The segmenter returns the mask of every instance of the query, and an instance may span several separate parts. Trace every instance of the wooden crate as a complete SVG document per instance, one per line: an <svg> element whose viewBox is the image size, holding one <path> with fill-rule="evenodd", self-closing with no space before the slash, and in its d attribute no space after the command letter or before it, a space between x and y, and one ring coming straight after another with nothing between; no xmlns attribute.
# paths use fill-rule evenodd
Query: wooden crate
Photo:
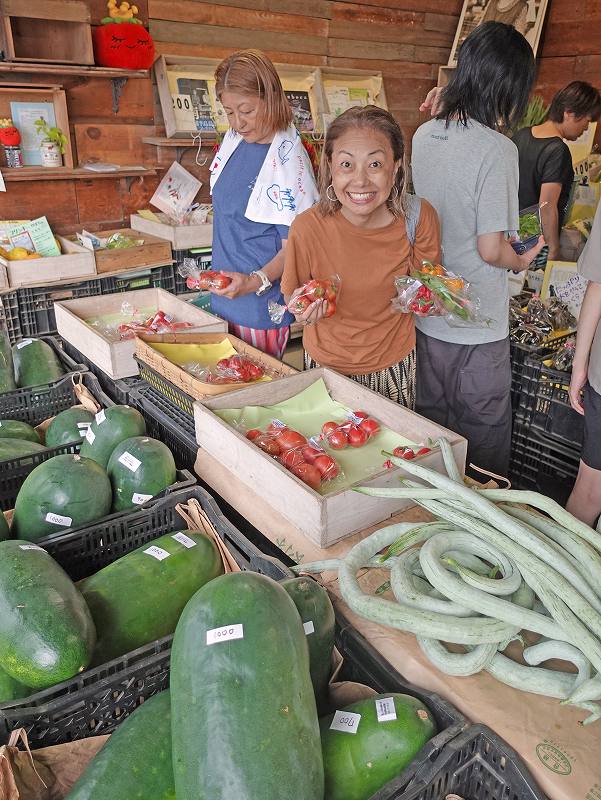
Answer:
<svg viewBox="0 0 601 800"><path fill-rule="evenodd" d="M158 212L159 221L150 220L137 214L131 214L130 223L133 230L154 236L171 242L173 250L186 250L186 249L212 246L213 228L211 223L196 225L178 225L169 220L164 214Z"/></svg>
<svg viewBox="0 0 601 800"><path fill-rule="evenodd" d="M133 269L166 265L172 263L172 256L170 243L166 240L149 234L142 235L130 228L123 229L91 232L102 238L107 238L115 233L119 233L128 238L136 240L144 239L142 245L119 249L101 249L93 251L97 274L111 273Z"/></svg>
<svg viewBox="0 0 601 800"><path fill-rule="evenodd" d="M129 303L133 308L144 309L160 309L172 315L175 321L192 323L196 330L204 330L213 332L225 331L227 323L161 289L152 288L114 294L56 302L54 306L58 333L92 362L102 369L110 378L117 379L138 375L138 368L134 358L135 343L134 338L115 342L84 321L92 318L119 312L124 303Z"/></svg>
<svg viewBox="0 0 601 800"><path fill-rule="evenodd" d="M464 470L467 447L465 439L331 370L319 367L269 384L259 384L231 395L195 402L194 407L196 437L201 449L219 461L241 481L250 487L275 510L292 522L308 538L321 547L326 547L356 532L383 520L411 505L413 501L369 497L355 492L350 487L323 496L314 491L221 419L215 412L224 409L277 404L296 395L317 381L323 379L331 397L351 409L362 408L384 425L415 442L444 437L450 442L459 468ZM361 481L361 485L384 487L397 486L401 470L382 468L378 473ZM425 465L443 471L442 458L438 449L423 457Z"/></svg>
<svg viewBox="0 0 601 800"><path fill-rule="evenodd" d="M0 265L5 268L8 278L8 283L11 288L31 286L38 286L42 283L50 283L63 280L88 277L96 274L96 270L93 253L80 245L64 237L58 236L62 251L60 256L38 258L13 261L0 257Z"/></svg>
<svg viewBox="0 0 601 800"><path fill-rule="evenodd" d="M0 28L0 47L4 52L4 58L9 61L25 61L58 63L82 65L94 65L89 6L82 0L0 0L0 12L2 16Z"/></svg>

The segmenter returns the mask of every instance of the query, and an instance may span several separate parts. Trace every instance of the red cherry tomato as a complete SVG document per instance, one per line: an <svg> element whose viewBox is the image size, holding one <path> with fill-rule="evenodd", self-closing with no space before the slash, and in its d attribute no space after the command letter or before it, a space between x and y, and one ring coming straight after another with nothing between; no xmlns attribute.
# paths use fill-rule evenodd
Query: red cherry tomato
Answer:
<svg viewBox="0 0 601 800"><path fill-rule="evenodd" d="M285 429L277 437L278 444L283 451L301 447L307 443L307 439L301 434L290 429Z"/></svg>
<svg viewBox="0 0 601 800"><path fill-rule="evenodd" d="M321 482L321 475L318 468L315 465L304 462L299 464L298 464L291 468L291 472L308 485L315 490L319 489Z"/></svg>
<svg viewBox="0 0 601 800"><path fill-rule="evenodd" d="M380 424L374 419L369 417L364 419L359 425L360 428L365 431L370 438L375 435L380 431Z"/></svg>
<svg viewBox="0 0 601 800"><path fill-rule="evenodd" d="M306 446L302 448L302 455L304 459L307 463L314 463L318 457L324 455L324 451L307 444Z"/></svg>
<svg viewBox="0 0 601 800"><path fill-rule="evenodd" d="M261 435L261 431L258 429L251 429L247 431L245 435L247 439L251 440L251 441L256 439L257 437Z"/></svg>
<svg viewBox="0 0 601 800"><path fill-rule="evenodd" d="M328 281L313 279L308 282L303 288L303 294L308 296L313 301L325 298L328 288Z"/></svg>
<svg viewBox="0 0 601 800"><path fill-rule="evenodd" d="M362 447L367 443L369 436L367 432L362 427L352 424L348 428L347 434L348 442L352 447Z"/></svg>
<svg viewBox="0 0 601 800"><path fill-rule="evenodd" d="M433 451L428 447L422 447L415 453L415 457L424 455Z"/></svg>
<svg viewBox="0 0 601 800"><path fill-rule="evenodd" d="M325 295L325 299L330 303L335 302L337 298L338 288L335 284L329 281L326 290Z"/></svg>
<svg viewBox="0 0 601 800"><path fill-rule="evenodd" d="M324 317L329 317L333 316L336 312L336 302L333 300L328 300L326 303L326 308L324 313Z"/></svg>
<svg viewBox="0 0 601 800"><path fill-rule="evenodd" d="M266 434L262 434L253 440L255 444L268 454L273 456L277 456L280 454L281 450L277 441L270 435Z"/></svg>
<svg viewBox="0 0 601 800"><path fill-rule="evenodd" d="M403 446L399 446L394 449L393 454L395 456L406 460L410 460L415 458L415 453L411 448Z"/></svg>
<svg viewBox="0 0 601 800"><path fill-rule="evenodd" d="M314 464L319 470L322 480L332 480L338 476L340 472L339 464L330 456L326 454L316 457Z"/></svg>
<svg viewBox="0 0 601 800"><path fill-rule="evenodd" d="M324 423L322 427L322 432L324 436L328 436L332 432L339 428L339 424L333 421L329 421Z"/></svg>
<svg viewBox="0 0 601 800"><path fill-rule="evenodd" d="M369 414L366 412L362 410L358 410L352 412L354 416L363 420L368 418Z"/></svg>
<svg viewBox="0 0 601 800"><path fill-rule="evenodd" d="M301 295L296 298L293 302L289 309L293 314L298 315L302 314L311 304L311 300L308 296Z"/></svg>
<svg viewBox="0 0 601 800"><path fill-rule="evenodd" d="M334 429L331 433L327 435L326 440L328 445L333 449L344 449L350 443L344 430L340 429Z"/></svg>

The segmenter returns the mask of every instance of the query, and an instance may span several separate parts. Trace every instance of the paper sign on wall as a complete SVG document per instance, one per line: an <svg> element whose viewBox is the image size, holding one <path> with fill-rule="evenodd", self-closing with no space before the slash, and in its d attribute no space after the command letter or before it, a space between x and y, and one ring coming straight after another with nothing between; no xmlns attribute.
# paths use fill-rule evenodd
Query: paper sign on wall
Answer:
<svg viewBox="0 0 601 800"><path fill-rule="evenodd" d="M151 204L175 220L181 222L184 218L202 185L200 181L178 163L174 162L161 181L150 201Z"/></svg>

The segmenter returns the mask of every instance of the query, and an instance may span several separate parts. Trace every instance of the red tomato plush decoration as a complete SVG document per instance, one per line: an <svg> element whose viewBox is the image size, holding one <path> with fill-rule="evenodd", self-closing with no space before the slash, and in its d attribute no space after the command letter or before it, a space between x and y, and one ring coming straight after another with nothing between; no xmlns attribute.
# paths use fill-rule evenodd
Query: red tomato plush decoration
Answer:
<svg viewBox="0 0 601 800"><path fill-rule="evenodd" d="M115 22L111 21L106 24L101 24L93 29L94 52L96 63L101 66L134 70L151 68L155 55L155 48L154 43L149 33L139 21L129 21Z"/></svg>
<svg viewBox="0 0 601 800"><path fill-rule="evenodd" d="M8 146L18 146L21 141L21 137L19 132L17 128L13 126L7 127L0 127L0 144Z"/></svg>

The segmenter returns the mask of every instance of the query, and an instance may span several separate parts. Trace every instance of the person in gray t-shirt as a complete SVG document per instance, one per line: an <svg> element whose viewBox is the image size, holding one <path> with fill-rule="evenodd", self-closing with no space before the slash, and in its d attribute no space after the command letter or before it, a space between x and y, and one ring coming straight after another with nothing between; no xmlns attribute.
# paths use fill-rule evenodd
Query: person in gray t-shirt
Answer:
<svg viewBox="0 0 601 800"><path fill-rule="evenodd" d="M584 439L578 475L566 507L573 515L592 526L601 512L601 403L601 204L599 204L588 241L578 261L578 272L589 281L579 316L577 339L570 386L570 400L574 409L584 416Z"/></svg>
<svg viewBox="0 0 601 800"><path fill-rule="evenodd" d="M508 472L511 434L510 372L508 326L508 269L524 271L544 246L542 237L534 248L518 257L505 237L505 231L518 229L518 154L515 145L504 135L523 114L534 77L534 58L529 44L512 26L491 21L478 26L461 45L457 67L447 87L442 90L437 116L419 128L413 138L412 159L413 181L416 193L430 201L439 215L442 237L443 263L448 270L468 280L488 324L456 327L439 317L417 319L417 412L468 438L468 461L483 469L505 476Z"/></svg>

